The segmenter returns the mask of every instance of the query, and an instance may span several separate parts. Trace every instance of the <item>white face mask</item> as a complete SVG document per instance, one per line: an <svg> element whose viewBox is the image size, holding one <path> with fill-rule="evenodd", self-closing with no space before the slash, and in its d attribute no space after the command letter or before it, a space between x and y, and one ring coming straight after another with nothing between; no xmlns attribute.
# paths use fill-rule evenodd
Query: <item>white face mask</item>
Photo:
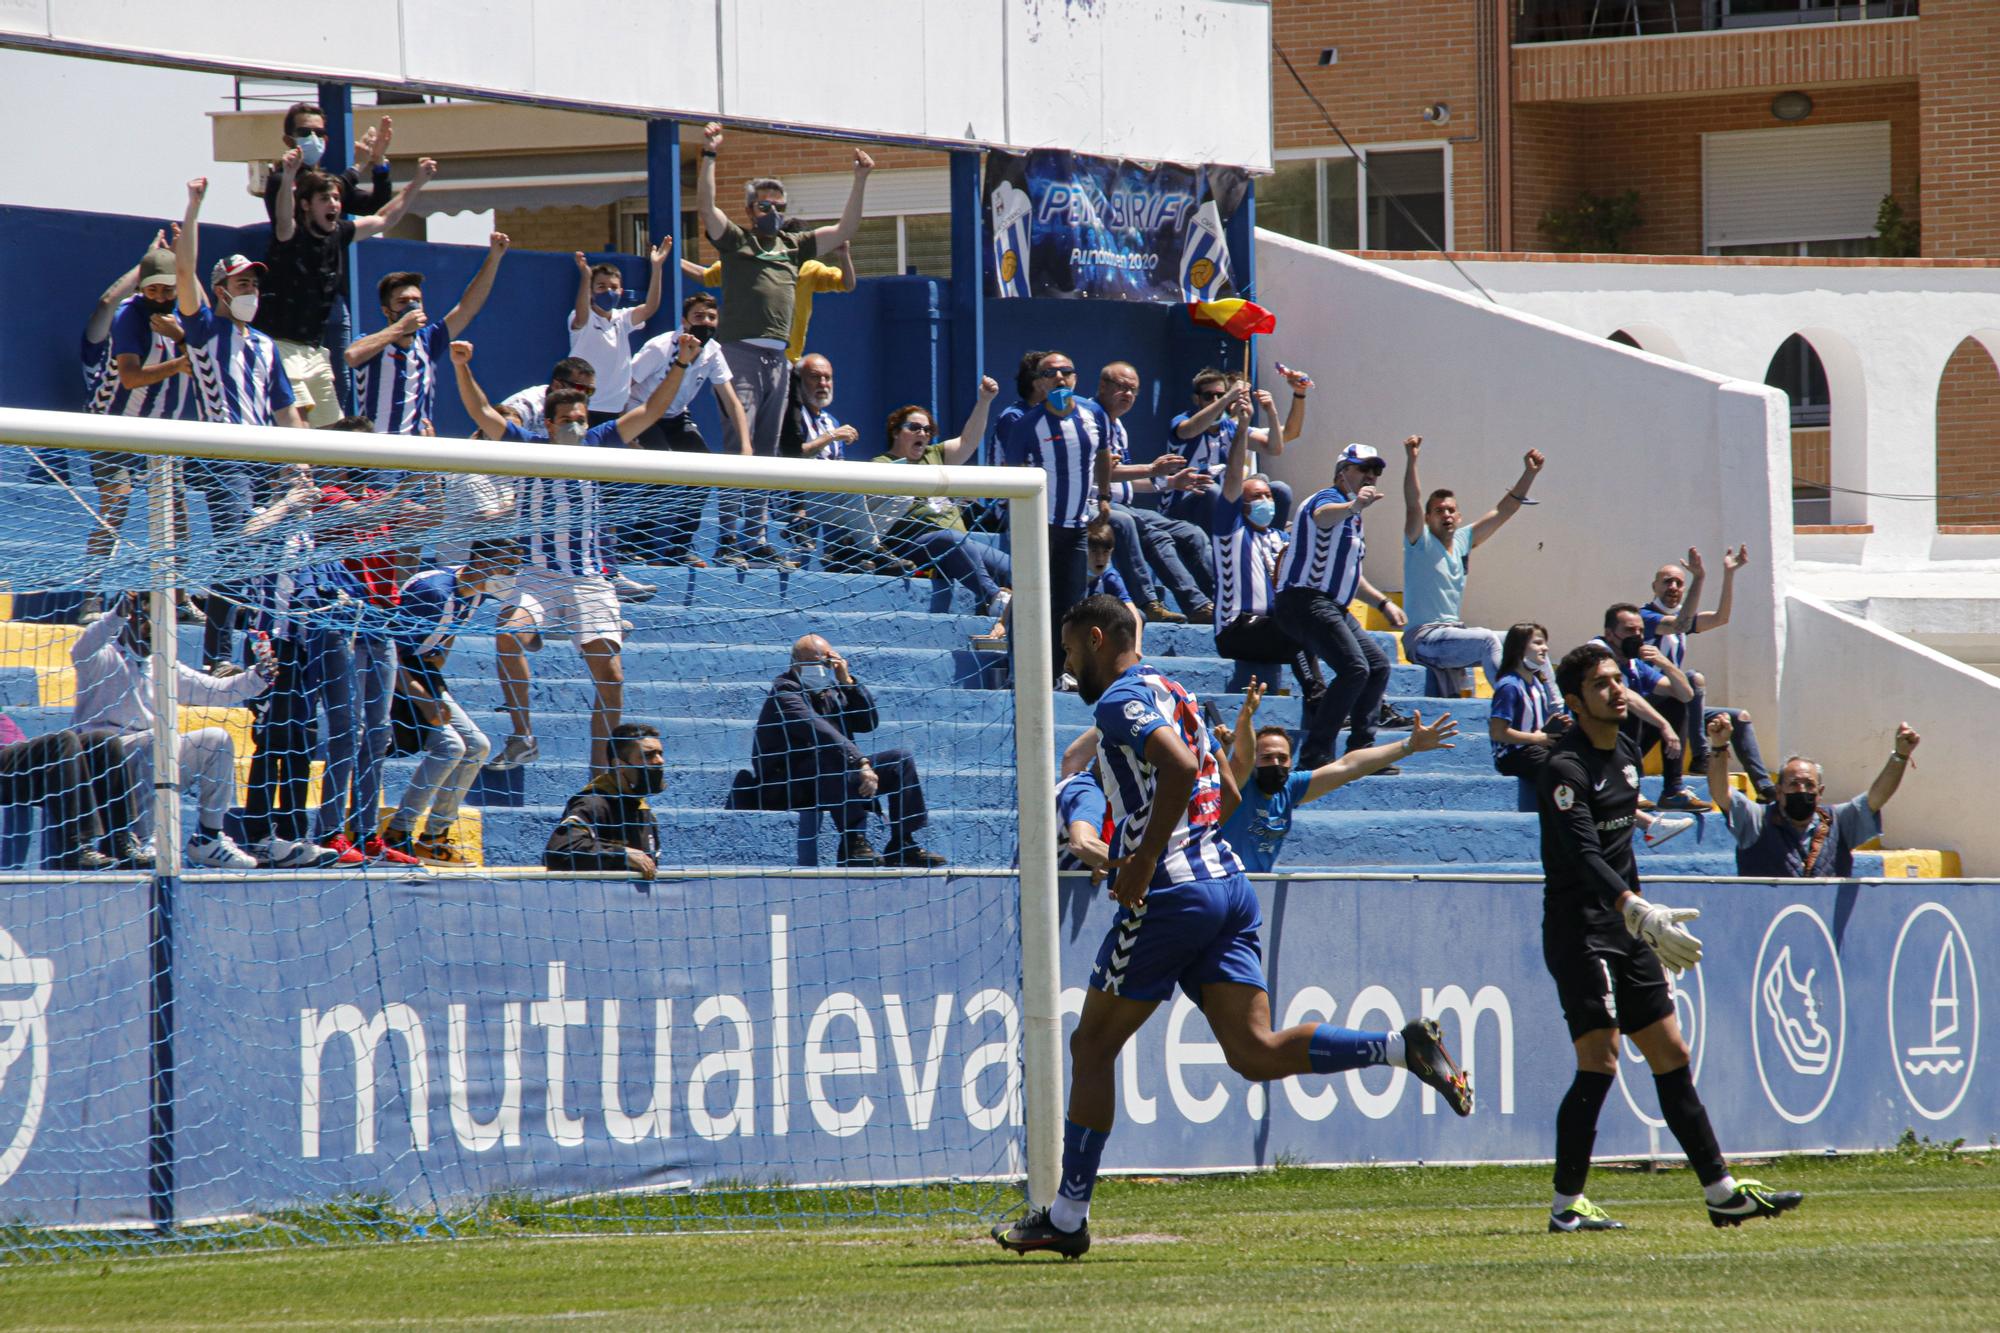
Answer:
<svg viewBox="0 0 2000 1333"><path fill-rule="evenodd" d="M555 425L552 437L553 442L560 445L582 445L589 430L587 422L566 421Z"/></svg>
<svg viewBox="0 0 2000 1333"><path fill-rule="evenodd" d="M243 323L250 323L254 318L259 308L259 293L247 293L231 297L228 304L229 311L232 318Z"/></svg>
<svg viewBox="0 0 2000 1333"><path fill-rule="evenodd" d="M316 167L324 153L325 141L323 137L312 133L299 138L296 145L300 148L302 164L307 167Z"/></svg>
<svg viewBox="0 0 2000 1333"><path fill-rule="evenodd" d="M830 687L833 682L833 673L831 668L822 662L798 663L794 669L797 677L803 687L810 692L816 692Z"/></svg>

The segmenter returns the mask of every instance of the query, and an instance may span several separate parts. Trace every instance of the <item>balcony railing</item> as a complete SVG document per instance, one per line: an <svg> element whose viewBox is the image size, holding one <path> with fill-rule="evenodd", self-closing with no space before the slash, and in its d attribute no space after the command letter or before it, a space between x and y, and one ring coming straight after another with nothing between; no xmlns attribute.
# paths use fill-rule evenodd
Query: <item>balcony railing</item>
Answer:
<svg viewBox="0 0 2000 1333"><path fill-rule="evenodd" d="M1864 3L1829 0L1518 0L1516 41L1526 43L1732 30L1804 23L1847 22L1916 16L1920 0L1868 0Z"/></svg>

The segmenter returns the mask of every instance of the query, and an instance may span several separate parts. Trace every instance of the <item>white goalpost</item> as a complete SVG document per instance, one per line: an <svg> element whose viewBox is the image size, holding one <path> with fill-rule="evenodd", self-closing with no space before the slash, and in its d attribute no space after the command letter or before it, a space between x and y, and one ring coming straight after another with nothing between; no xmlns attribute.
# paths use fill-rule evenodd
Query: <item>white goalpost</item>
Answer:
<svg viewBox="0 0 2000 1333"><path fill-rule="evenodd" d="M77 413L0 409L0 445L147 455L151 466L134 477L149 477L150 603L153 617L154 811L159 858L154 874L167 885L180 873L176 700L175 571L175 473L190 459L583 481L722 490L1006 500L1012 564L1011 680L1018 843L1021 1107L1028 1194L1037 1203L1052 1199L1059 1183L1063 1111L1063 1061L1057 966L1059 942L1054 808L1055 740L1045 474L1037 469L966 466L901 466L526 444L131 420ZM398 1050L423 1059L422 1036L411 1039L390 1015L376 1022L376 1039L394 1062ZM976 868L980 876L1007 874L1003 857ZM553 972L551 1005L560 999L561 972ZM562 1107L550 1107L552 1127Z"/></svg>

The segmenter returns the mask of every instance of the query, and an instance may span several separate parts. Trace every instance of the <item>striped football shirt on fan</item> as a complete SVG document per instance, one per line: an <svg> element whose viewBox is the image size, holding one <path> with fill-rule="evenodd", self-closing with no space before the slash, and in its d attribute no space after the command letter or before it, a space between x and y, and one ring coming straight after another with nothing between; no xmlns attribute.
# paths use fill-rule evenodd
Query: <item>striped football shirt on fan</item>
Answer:
<svg viewBox="0 0 2000 1333"><path fill-rule="evenodd" d="M1153 731L1172 726L1198 764L1196 784L1186 809L1180 812L1149 887L1157 889L1242 874L1242 864L1220 834L1221 785L1216 747L1191 694L1150 666L1137 663L1118 677L1098 700L1093 713L1100 733L1098 752L1110 814L1115 825L1114 858L1135 852L1152 817L1158 773L1145 758L1146 744Z"/></svg>
<svg viewBox="0 0 2000 1333"><path fill-rule="evenodd" d="M1212 553L1216 594L1215 626L1218 631L1243 616L1268 616L1272 610L1275 571L1286 548L1286 534L1274 528L1257 529L1247 521L1241 503L1231 503L1218 495L1211 516Z"/></svg>
<svg viewBox="0 0 2000 1333"><path fill-rule="evenodd" d="M1225 468L1237 426L1235 418L1224 414L1206 431L1191 439L1182 439L1178 433L1178 427L1195 414L1185 412L1175 417L1169 427L1168 449L1186 458L1189 467L1205 470Z"/></svg>
<svg viewBox="0 0 2000 1333"><path fill-rule="evenodd" d="M116 357L126 354L137 356L142 369L173 360L182 354L179 344L151 328L151 312L143 296L128 297L114 317L104 363L88 410L105 415L153 419L184 419L194 416L191 398L192 383L188 375L176 374L155 384L137 389L124 389L116 368Z"/></svg>
<svg viewBox="0 0 2000 1333"><path fill-rule="evenodd" d="M422 434L424 423L434 420L437 367L448 363L451 337L448 325L440 321L417 331L409 348L391 342L355 369L356 412L370 420L377 433L408 435Z"/></svg>
<svg viewBox="0 0 2000 1333"><path fill-rule="evenodd" d="M1331 485L1314 494L1294 515L1289 546L1278 568L1277 591L1303 586L1326 593L1343 606L1355 596L1366 550L1360 509L1353 510L1343 521L1324 528L1312 520L1316 510L1329 504L1348 504L1353 498Z"/></svg>
<svg viewBox="0 0 2000 1333"><path fill-rule="evenodd" d="M603 578L605 570L604 550L598 530L603 519L597 482L572 478L529 478L518 481L517 520L525 532L524 566L576 578ZM626 447L615 419L589 430L582 443L588 447ZM501 439L513 442L549 443L545 434L527 432L510 420Z"/></svg>
<svg viewBox="0 0 2000 1333"><path fill-rule="evenodd" d="M192 315L182 316L201 420L216 424L273 425L278 412L292 405L296 399L272 338L251 326L240 326L204 305Z"/></svg>
<svg viewBox="0 0 2000 1333"><path fill-rule="evenodd" d="M1049 522L1052 527L1084 528L1093 514L1094 469L1097 453L1109 444L1112 422L1096 401L1078 396L1067 416L1060 416L1042 406L1028 410L1012 428L1007 438L1006 454L1009 465L1041 467L1049 476Z"/></svg>

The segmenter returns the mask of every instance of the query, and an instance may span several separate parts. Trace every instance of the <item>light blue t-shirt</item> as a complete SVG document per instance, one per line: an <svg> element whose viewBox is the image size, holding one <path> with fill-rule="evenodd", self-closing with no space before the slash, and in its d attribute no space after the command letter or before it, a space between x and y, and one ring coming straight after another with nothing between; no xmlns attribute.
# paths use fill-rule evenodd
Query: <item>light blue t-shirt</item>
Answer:
<svg viewBox="0 0 2000 1333"><path fill-rule="evenodd" d="M1467 559L1472 546L1472 533L1468 527L1457 528L1447 549L1425 525L1416 541L1404 543L1404 609L1411 628L1435 623L1460 624L1460 608L1467 577Z"/></svg>
<svg viewBox="0 0 2000 1333"><path fill-rule="evenodd" d="M1235 851L1247 872L1264 873L1271 871L1292 824L1294 807L1303 801L1312 776L1310 770L1299 770L1292 773L1278 793L1266 796L1253 779L1241 787L1242 801L1222 830L1222 837Z"/></svg>

